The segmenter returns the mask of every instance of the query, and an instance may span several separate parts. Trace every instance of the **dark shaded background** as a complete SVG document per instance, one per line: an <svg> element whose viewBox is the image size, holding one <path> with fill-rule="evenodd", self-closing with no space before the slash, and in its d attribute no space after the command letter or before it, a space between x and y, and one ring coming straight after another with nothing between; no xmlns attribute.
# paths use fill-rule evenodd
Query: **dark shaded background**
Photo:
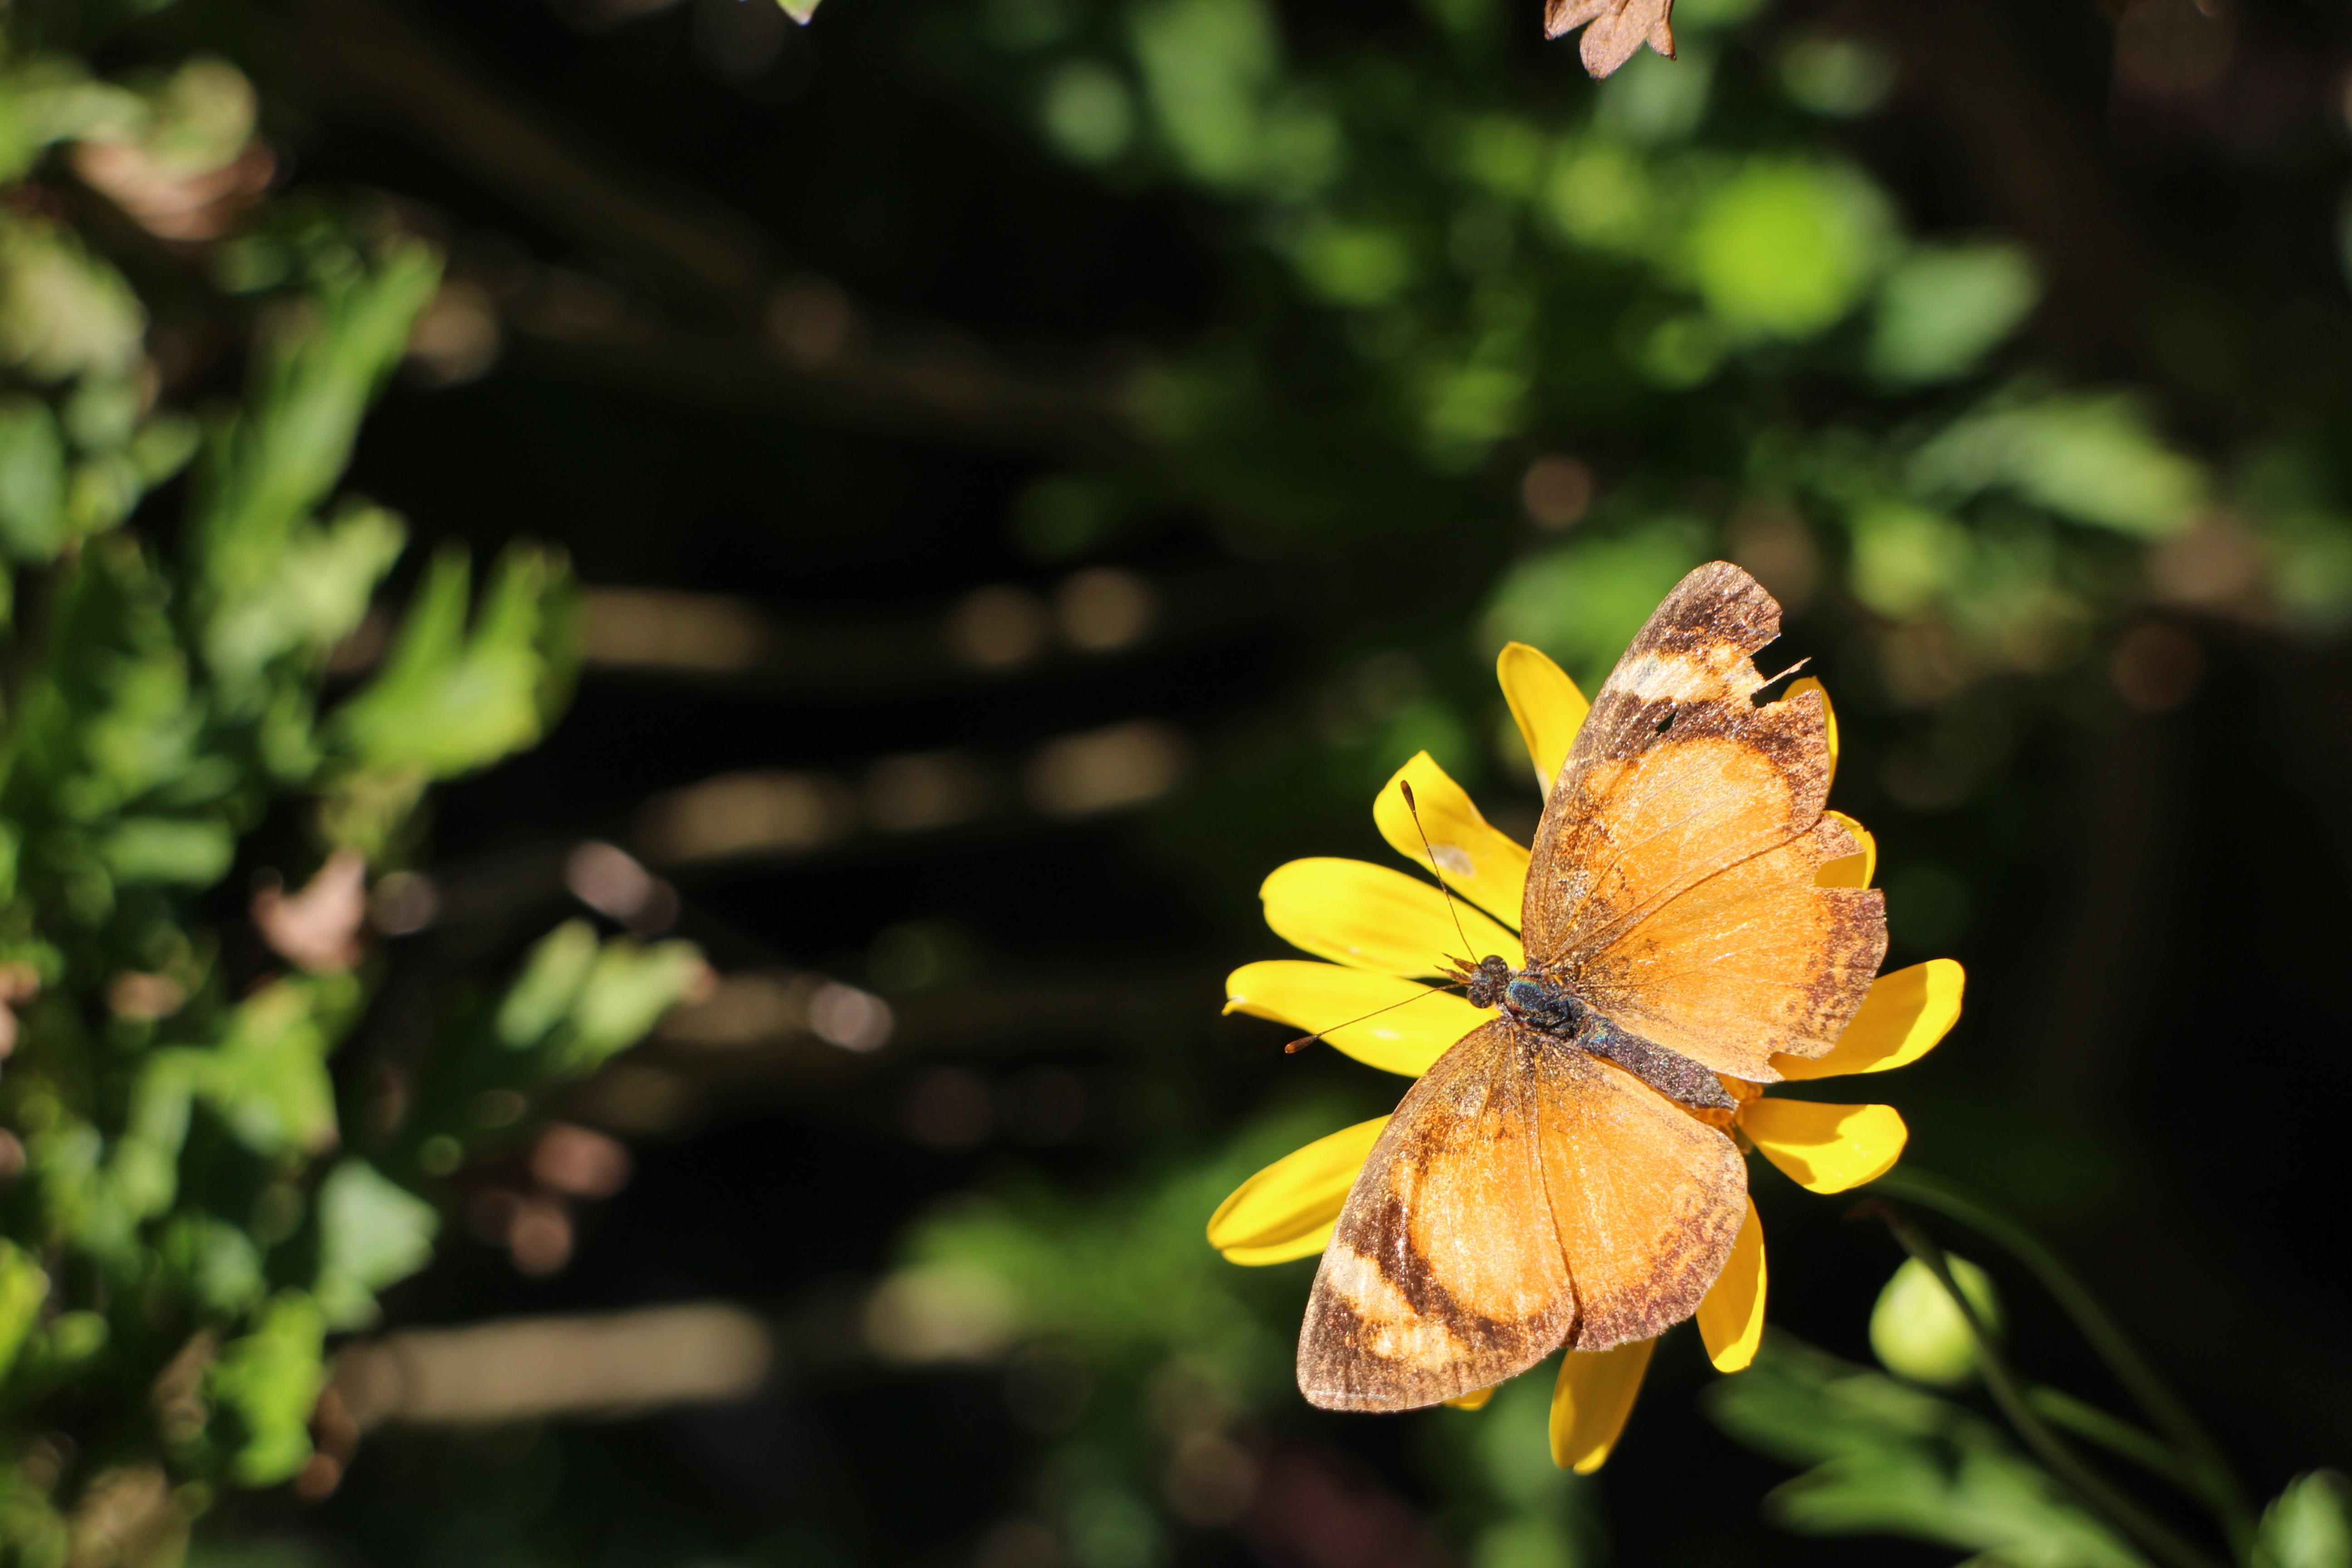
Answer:
<svg viewBox="0 0 2352 1568"><path fill-rule="evenodd" d="M656 1039L564 1108L635 1148L627 1190L583 1211L569 1266L541 1278L455 1231L436 1268L396 1295L395 1326L730 1297L780 1324L780 1366L755 1404L620 1422L373 1434L331 1500L241 1501L211 1551L354 1562L1055 1563L1063 1552L1016 1532L1088 1446L1150 1474L1148 1401L1106 1367L1082 1415L1024 1423L1002 1363L892 1370L857 1350L855 1304L936 1205L974 1190L1114 1204L1213 1153L1269 1105L1377 1112L1392 1087L1328 1052L1284 1058L1275 1026L1217 1016L1224 972L1279 948L1257 920L1256 879L1303 854L1383 855L1365 810L1420 705L1454 717L1456 766L1498 821L1524 833L1538 802L1486 741L1500 711L1473 627L1502 575L1542 542L1516 494L1534 455L1575 452L1599 475L1725 471L1762 407L1820 428L1875 395L1802 364L1737 372L1721 397L1592 393L1454 472L1400 475L1390 432L1349 413L1334 332L1252 247L1248 205L1144 167L1080 168L1040 142L1021 75L954 6L832 0L804 33L735 0L618 7L297 1L167 13L159 32L227 43L255 77L298 187L343 194L437 239L498 322L496 356L458 377L422 362L369 423L351 480L432 539L560 541L592 590L665 590L672 615L751 616L763 651L736 669L647 668L612 657L592 593L588 668L569 718L537 752L447 794L436 826L440 882L480 895L403 950L393 986L430 986L443 957L516 941L562 904L562 858L583 837L634 847L677 887L677 923L726 972L815 972L885 995L896 1032L865 1057L794 1032L720 1052ZM2112 594L2072 655L2032 672L1978 670L1927 704L1889 693L1874 616L1831 582L1792 616L1780 654L1811 657L1839 699L1846 757L1835 800L1880 835L1898 963L1950 952L1970 970L1968 1013L1940 1052L1886 1089L1914 1127L1911 1159L1990 1194L2059 1243L2215 1426L2265 1496L2296 1470L2352 1458L2338 1159L2352 669L2343 642L2285 628L2258 604L2168 601L2117 543ZM2277 0L2218 8L1860 2L1771 5L1722 37L1718 112L1737 126L1780 121L1754 61L1811 27L1876 39L1899 66L1883 109L1806 132L1873 171L1916 232L2014 236L2040 258L2047 291L2002 364L2057 384L2137 389L2171 438L2216 465L2284 450L2340 496L2348 317L2336 238L2352 20L2339 6ZM1365 1563L1461 1558L1477 1528L1470 1416L1348 1419L1276 1402L1242 1420L1260 1492L1232 1526L1170 1526L1148 1561ZM1622 1450L1574 1505L1596 1562L1947 1562L1928 1547L1794 1538L1760 1523L1757 1501L1786 1471L1730 1444L1696 1415L1702 1358L1666 1345ZM952 752L970 819L893 833L852 811L804 849L664 866L644 840L648 799L732 770L790 770L870 794L884 758ZM1291 401L1302 479L1258 453L1245 498L1129 417L1121 376L1213 337L1244 342ZM1593 89L1517 10L1482 64L1444 52L1418 10L1291 2L1280 23L1300 61L1391 60L1402 83L1488 74L1487 96L1573 120ZM1777 1323L1855 1359L1893 1245L1759 1168ZM1000 670L958 660L951 627L976 589L1013 584L1046 601L1075 570L1106 563L1150 587L1149 633L1101 654L1056 644ZM1055 739L1140 719L1181 740L1181 784L1133 809L1058 816L1023 795L1024 768ZM2111 1395L2061 1321L1984 1245L1955 1237L2006 1285L2020 1362L2093 1395ZM1066 549L1020 522L1036 480L1075 474L1118 489L1121 522ZM2170 698L2135 704L2117 639L2148 623L2186 637L2188 676ZM1244 1282L1272 1322L1304 1300L1302 1263ZM1739 510L1735 486L1708 480L1688 507L1717 542ZM839 359L793 349L845 318L862 333ZM1883 430L1927 406L1887 394L1858 426ZM1965 783L1902 788L1924 766Z"/></svg>

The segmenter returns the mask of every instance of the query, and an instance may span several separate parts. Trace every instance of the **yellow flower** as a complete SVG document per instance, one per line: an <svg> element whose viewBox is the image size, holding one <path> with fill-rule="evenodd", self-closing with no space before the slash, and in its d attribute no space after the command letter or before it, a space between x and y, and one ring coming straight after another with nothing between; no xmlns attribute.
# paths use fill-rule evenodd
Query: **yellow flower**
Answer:
<svg viewBox="0 0 2352 1568"><path fill-rule="evenodd" d="M1361 861L1318 858L1280 866L1261 887L1268 926L1292 944L1329 962L1275 961L1248 963L1229 976L1227 1010L1259 1015L1312 1033L1367 1065L1416 1078L1490 1013L1419 981L1440 974L1439 956L1461 945L1442 893L1430 880ZM1457 897L1472 960L1499 952L1516 970L1525 963L1517 931L1530 851L1487 824L1465 792L1424 752L1402 767L1374 801L1374 820L1390 845L1418 868L1433 857ZM1221 1205L1208 1224L1208 1240L1235 1264L1267 1265L1319 1255L1386 1117L1341 1130L1300 1149L1251 1177ZM1798 1184L1818 1193L1837 1193L1881 1176L1900 1158L1908 1131L1892 1106L1830 1104L1766 1096L1764 1086L1725 1079L1738 1109L1712 1114ZM1958 963L1942 958L1879 977L1835 1047L1820 1058L1775 1058L1774 1065L1788 1081L1884 1071L1913 1062L1936 1046L1958 1017L1965 976ZM1655 1341L1563 1356L1549 1425L1554 1459L1587 1474L1605 1462L1635 1398ZM1544 790L1557 776L1590 706L1570 679L1538 649L1513 643L1498 658L1498 677ZM1752 1361L1763 1327L1767 1272L1760 1223L1753 1204L1724 1269L1695 1316L1715 1367L1737 1373ZM1841 816L1864 849L1821 870L1823 885L1867 887L1874 871L1875 843L1858 823ZM1431 848L1426 852L1399 784L1410 784ZM1836 720L1828 714L1832 771L1839 752ZM1452 1402L1471 1409L1484 1405L1491 1390Z"/></svg>

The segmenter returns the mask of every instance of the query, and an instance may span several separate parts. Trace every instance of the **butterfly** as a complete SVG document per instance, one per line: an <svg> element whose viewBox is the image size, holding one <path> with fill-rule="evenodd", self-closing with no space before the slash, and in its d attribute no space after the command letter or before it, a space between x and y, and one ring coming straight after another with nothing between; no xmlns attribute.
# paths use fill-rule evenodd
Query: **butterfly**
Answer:
<svg viewBox="0 0 2352 1568"><path fill-rule="evenodd" d="M1523 969L1495 956L1454 970L1472 1003L1496 1014L1453 1045L1403 1098L1355 1181L1322 1257L1300 1337L1297 1383L1310 1403L1330 1409L1399 1411L1462 1396L1510 1378L1560 1347L1592 1352L1654 1336L1693 1313L1723 1267L1747 1211L1746 1163L1725 1127L1731 1100L1717 1075L1771 1083L1774 1057L1827 1054L1863 1002L1886 948L1884 897L1878 890L1817 885L1820 869L1861 849L1842 821L1823 812L1831 769L1822 698L1811 689L1768 701L1752 656L1780 635L1780 605L1738 566L1717 562L1691 572L1658 606L1604 682L1545 802L1526 882Z"/></svg>

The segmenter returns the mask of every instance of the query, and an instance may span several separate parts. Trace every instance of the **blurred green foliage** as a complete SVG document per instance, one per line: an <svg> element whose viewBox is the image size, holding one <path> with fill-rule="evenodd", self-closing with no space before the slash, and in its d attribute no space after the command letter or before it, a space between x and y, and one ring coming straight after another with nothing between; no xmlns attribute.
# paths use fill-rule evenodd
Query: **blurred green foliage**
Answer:
<svg viewBox="0 0 2352 1568"><path fill-rule="evenodd" d="M1806 624L1853 711L1927 734L1912 773L1864 782L1889 809L1943 810L2010 766L2030 706L2108 684L2117 633L2149 616L2210 616L2315 643L2352 626L2352 508L2330 433L2284 426L2190 444L2181 411L2136 389L2059 377L2020 335L2043 303L2049 263L2011 236L1928 230L1844 134L1890 94L1897 63L1862 13L1759 19L1749 0L1677 5L1677 60L1643 55L1588 93L1521 70L1506 7L1434 0L1358 29L1256 0L991 0L936 24L971 46L963 85L1027 121L1055 156L1119 195L1148 193L1183 210L1216 269L1205 325L1144 372L1135 395L1159 461L1139 471L1044 478L1014 504L1013 536L1040 561L1084 558L1172 505L1202 518L1235 556L1328 565L1378 556L1417 560L1433 602L1477 595L1476 653L1523 639L1557 656L1591 689L1668 585L1713 555L1748 563ZM1784 1341L1708 1397L1720 1426L1748 1446L1813 1468L1775 1494L1773 1518L1803 1532L1906 1534L2012 1565L2142 1562L2116 1529L1974 1409ZM1054 1208L1014 1204L917 1231L910 1258L986 1259L1023 1321L1098 1337L1070 1283L1084 1258L1164 1300L1192 1302L1202 1286L1139 1255L1152 1198L1110 1233ZM1429 677L1436 630L1411 655L1393 646L1363 660L1360 700L1327 702L1323 741L1382 773L1423 744L1476 784L1499 714ZM1872 1332L1890 1367L1924 1383L1964 1383L1975 1363L1964 1324L1934 1282L1908 1270L1890 1287ZM1966 927L1970 888L1937 865L1888 865L1897 950L1925 958ZM2301 1483L2272 1509L2339 1521L2326 1478ZM1187 1316L1171 1309L1155 1330L1141 1312L1108 1365ZM1233 1388L1257 1387L1255 1351L1218 1361ZM1190 1175L1160 1179L1167 1200L1192 1192ZM1245 1295L1193 1306L1211 1323ZM2098 1413L2063 1405L2100 1442Z"/></svg>
<svg viewBox="0 0 2352 1568"><path fill-rule="evenodd" d="M379 877L419 863L424 792L535 744L564 705L575 660L572 597L562 557L535 546L509 549L478 596L462 551L434 558L371 669L337 676L330 663L369 623L406 538L398 517L337 490L361 423L439 283L439 259L415 241L367 242L331 212L296 213L227 253L222 302L252 323L245 395L194 414L160 398L142 300L113 260L41 204L0 198L0 982L8 1058L0 1085L0 1563L95 1562L112 1540L134 1561L166 1561L216 1488L275 1486L304 1470L331 1335L374 1322L378 1295L428 1262L439 1224L438 1184L472 1148L514 1138L525 1095L585 1072L642 1036L703 970L691 946L606 941L578 921L550 933L507 983L484 973L455 988L395 1104L338 1065L385 968L368 950L365 889L320 881L310 941L280 939L262 967L230 956L222 926L238 916L235 880L296 842L320 864L355 851ZM0 172L38 176L44 157L127 148L152 181L209 174L246 152L257 108L245 77L215 58L121 85L91 79L67 55L0 53Z"/></svg>
<svg viewBox="0 0 2352 1568"><path fill-rule="evenodd" d="M1387 772L1425 744L1474 784L1500 710L1432 673L1514 637L1544 646L1590 684L1676 575L1717 552L1754 564L1844 669L1840 702L1943 730L1935 788L1997 773L2018 725L1969 698L1989 678L2095 673L2115 631L2157 606L2325 636L2352 617L2352 524L2320 428L2190 444L2173 407L2103 382L2063 379L2025 339L2052 267L2015 237L1931 230L1848 134L1897 84L1886 47L1810 24L1763 29L1752 0L1683 0L1678 62L1645 56L1589 92L1564 55L1531 76L1494 0L1429 0L1335 37L1260 0L985 0L902 28L1087 186L1180 213L1209 298L1133 387L1143 459L1031 476L1009 510L1017 548L1057 566L1108 555L1166 515L1197 519L1241 563L1391 552L1452 623L1420 635L1355 614L1310 654L1339 668L1316 725L1287 723L1245 785L1268 801L1312 800L1301 756ZM299 194L261 200L215 232L140 239L89 192L184 191L250 156L263 105L238 69L202 51L94 75L112 19L157 6L20 5L0 65L0 951L17 1052L0 1079L0 1121L24 1134L0 1188L0 1555L58 1563L134 1509L165 1542L219 1489L299 1475L326 1349L432 1256L443 1182L476 1153L518 1137L528 1098L626 1047L700 971L681 943L644 949L566 924L503 974L449 987L391 1116L350 1058L383 971L381 951L316 967L226 957L244 874L355 852L377 879L424 866L427 791L536 743L570 692L576 612L558 554L519 547L487 567L448 550L389 592L407 538L398 517L339 490L358 425L440 283L434 254ZM1285 1452L1302 1270L1234 1270L1202 1245L1200 1222L1242 1174L1372 1103L1253 1121L1222 1156L1139 1143L1088 1197L1013 1173L913 1225L863 1324L877 1354L949 1376L983 1367L1041 1451L1030 1500L1078 1568L1141 1568L1180 1551L1187 1526L1231 1523L1234 1469ZM1727 1430L1808 1470L1774 1505L1793 1529L1904 1533L2014 1563L2138 1560L1971 1407L1782 1342L1712 1398ZM1517 1380L1484 1414L1433 1413L1416 1468L1481 1568L1594 1560L1594 1487L1549 1466L1540 1376ZM196 289L236 324L244 394L163 374L146 323L162 289ZM2341 1482L2301 1479L2265 1515L2262 1548L2280 1568L2340 1568L2347 1554ZM1964 924L1973 881L1894 863L1898 942L1938 943ZM961 261L964 236L910 245L873 192L779 248L818 263L861 231ZM917 1204L901 1184L825 1173L853 1229L876 1235ZM1172 861L1255 854L1264 803L1185 836ZM179 33L241 50L283 18L214 15ZM315 130L294 66L273 133ZM473 208L465 221L531 231L558 219ZM969 588L909 574L896 601ZM927 1430L902 1441L946 1470Z"/></svg>
<svg viewBox="0 0 2352 1568"><path fill-rule="evenodd" d="M2147 1561L2017 1449L1998 1427L1966 1408L1774 1333L1748 1373L1711 1386L1705 1404L1716 1422L1741 1441L1810 1469L1772 1492L1766 1506L1778 1523L1809 1534L1894 1533L1961 1548L2014 1568L2135 1568Z"/></svg>
<svg viewBox="0 0 2352 1568"><path fill-rule="evenodd" d="M910 1234L899 1271L886 1279L870 1309L869 1331L885 1358L913 1367L1003 1363L1014 1414L1049 1446L1032 1508L1070 1542L1071 1560L1088 1568L1115 1568L1165 1560L1177 1530L1230 1522L1247 1493L1220 1494L1219 1459L1249 1473L1260 1434L1296 1406L1295 1321L1304 1268L1235 1268L1202 1243L1203 1216L1251 1170L1328 1129L1342 1112L1317 1105L1264 1120L1221 1159L1157 1173L1135 1192L1086 1200L1036 1186L950 1206L932 1215ZM1505 1385L1483 1412L1444 1412L1444 1425L1423 1431L1428 1471L1480 1568L1534 1568L1596 1560L1589 1479L1553 1467L1547 1433L1552 1378L1549 1364Z"/></svg>
<svg viewBox="0 0 2352 1568"><path fill-rule="evenodd" d="M1528 549L1502 571L1481 640L1534 639L1593 679L1675 575L1710 553L1751 552L1796 604L1841 588L1873 619L1932 634L1934 658L1891 656L1888 680L1900 705L1928 708L1980 676L2061 670L2149 598L2143 552L2196 530L2217 531L2252 559L2251 589L2293 630L2325 634L2352 618L2352 514L2318 464L2258 443L2221 460L2181 449L2148 405L2114 391L2055 386L2007 346L2042 299L2042 266L2013 239L1915 233L1892 195L1827 134L1884 97L1894 64L1866 38L1800 32L1759 59L1747 3L1677 7L1678 60L1643 54L1590 94L1520 91L1499 11L1428 0L1429 53L1412 65L1381 42L1292 48L1265 0L1142 0L1092 7L996 0L966 21L1012 82L1034 84L1035 121L1050 146L1122 187L1188 188L1211 213L1231 274L1215 328L1147 379L1141 406L1187 497L1252 552L1419 527L1429 515L1515 511L1512 480L1548 442L1571 442L1608 479L1566 539ZM1100 509L1097 530L1152 501L1147 487Z"/></svg>

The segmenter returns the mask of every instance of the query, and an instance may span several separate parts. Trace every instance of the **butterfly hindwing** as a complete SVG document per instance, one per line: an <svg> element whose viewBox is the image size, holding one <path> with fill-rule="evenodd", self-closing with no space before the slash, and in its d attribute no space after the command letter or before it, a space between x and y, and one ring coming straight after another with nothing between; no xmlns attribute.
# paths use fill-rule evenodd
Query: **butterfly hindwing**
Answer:
<svg viewBox="0 0 2352 1568"><path fill-rule="evenodd" d="M1859 850L1850 833L1822 814L1831 773L1822 700L1813 690L1759 704L1753 698L1765 683L1750 657L1779 635L1780 606L1738 567L1717 562L1689 574L1653 615L1602 687L1542 816L1529 868L1524 930L1529 963L1565 979L1576 994L1622 1027L1717 1071L1759 1082L1778 1079L1769 1057L1826 1053L1860 1004L1885 951L1884 896L1874 890L1816 887L1820 866Z"/></svg>
<svg viewBox="0 0 2352 1568"><path fill-rule="evenodd" d="M1687 1114L1627 1073L1551 1037L1497 1019L1465 1037L1406 1096L1359 1175L1324 1254L1301 1333L1297 1379L1309 1402L1329 1409L1403 1410L1461 1396L1524 1371L1563 1343L1591 1350L1653 1335L1691 1312L1720 1268L1746 1212L1745 1163L1726 1134Z"/></svg>
<svg viewBox="0 0 2352 1568"><path fill-rule="evenodd" d="M1540 1170L1536 1044L1525 1032L1498 1018L1458 1041L1407 1093L1359 1174L1322 1258L1307 1312L1297 1361L1299 1386L1311 1404L1332 1409L1399 1410L1430 1405L1487 1387L1531 1365L1561 1343L1572 1325L1576 1305Z"/></svg>
<svg viewBox="0 0 2352 1568"><path fill-rule="evenodd" d="M1578 1315L1566 1342L1576 1351L1598 1351L1654 1336L1692 1314L1720 1272L1747 1212L1746 1165L1728 1135L1682 1110L1620 1068L1579 1051L1554 1048L1537 1058L1539 1142L1547 1197L1575 1291Z"/></svg>

